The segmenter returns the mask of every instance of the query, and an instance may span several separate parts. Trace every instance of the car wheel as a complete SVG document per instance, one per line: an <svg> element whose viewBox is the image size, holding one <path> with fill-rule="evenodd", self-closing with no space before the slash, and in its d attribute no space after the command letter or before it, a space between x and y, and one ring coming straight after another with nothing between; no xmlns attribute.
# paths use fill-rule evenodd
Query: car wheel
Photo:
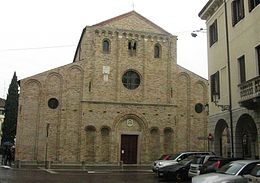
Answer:
<svg viewBox="0 0 260 183"><path fill-rule="evenodd" d="M176 175L176 180L179 181L183 181L183 178L182 174L178 173Z"/></svg>
<svg viewBox="0 0 260 183"><path fill-rule="evenodd" d="M157 177L160 178L162 177L159 172L158 170L157 172Z"/></svg>

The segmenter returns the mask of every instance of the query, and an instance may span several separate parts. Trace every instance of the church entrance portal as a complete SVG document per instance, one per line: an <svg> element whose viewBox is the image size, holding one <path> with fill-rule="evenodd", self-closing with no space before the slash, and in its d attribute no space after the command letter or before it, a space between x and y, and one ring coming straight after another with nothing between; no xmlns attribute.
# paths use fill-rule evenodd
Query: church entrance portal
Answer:
<svg viewBox="0 0 260 183"><path fill-rule="evenodd" d="M137 155L138 139L138 135L121 135L121 162L122 160L124 164L137 164Z"/></svg>

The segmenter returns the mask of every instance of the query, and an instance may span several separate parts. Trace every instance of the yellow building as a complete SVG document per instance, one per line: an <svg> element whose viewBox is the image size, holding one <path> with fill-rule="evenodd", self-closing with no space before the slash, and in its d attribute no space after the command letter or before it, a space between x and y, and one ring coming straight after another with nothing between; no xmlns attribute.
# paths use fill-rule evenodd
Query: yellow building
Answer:
<svg viewBox="0 0 260 183"><path fill-rule="evenodd" d="M227 156L232 156L248 158L259 158L260 136L260 44L260 9L259 0L209 0L199 13L200 18L206 21L208 37L208 70L210 83L209 100L209 132L213 134L214 139L211 143L211 149L220 155Z"/></svg>
<svg viewBox="0 0 260 183"><path fill-rule="evenodd" d="M22 161L33 161L38 162L46 160L56 162L85 162L89 164L118 164L122 162L126 164L143 164L150 163L164 153L171 153L188 150L207 150L207 113L199 108L207 102L207 80L177 65L176 52L177 37L164 30L136 12L132 11L127 13L94 25L84 28L72 63L20 80L19 108L16 147L16 159ZM198 109L198 113L193 109L197 103Z"/></svg>

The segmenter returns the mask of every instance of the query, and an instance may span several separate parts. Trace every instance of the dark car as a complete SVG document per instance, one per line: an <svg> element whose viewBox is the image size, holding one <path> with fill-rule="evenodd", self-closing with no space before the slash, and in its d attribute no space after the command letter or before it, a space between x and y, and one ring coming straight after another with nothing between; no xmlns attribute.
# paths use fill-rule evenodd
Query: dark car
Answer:
<svg viewBox="0 0 260 183"><path fill-rule="evenodd" d="M190 156L185 159L182 160L176 164L168 166L165 167L159 170L159 174L162 178L167 179L181 181L188 179L188 174L190 167L191 162L194 160L195 156Z"/></svg>
<svg viewBox="0 0 260 183"><path fill-rule="evenodd" d="M247 178L248 178L248 182L251 183L257 183L257 182L259 183L260 181L260 164L257 164L250 173L250 174L243 176Z"/></svg>
<svg viewBox="0 0 260 183"><path fill-rule="evenodd" d="M211 158L201 166L200 170L200 174L203 174L215 172L219 169L224 165L232 161L239 160L243 159L241 158L228 158L218 157L214 157L212 158Z"/></svg>

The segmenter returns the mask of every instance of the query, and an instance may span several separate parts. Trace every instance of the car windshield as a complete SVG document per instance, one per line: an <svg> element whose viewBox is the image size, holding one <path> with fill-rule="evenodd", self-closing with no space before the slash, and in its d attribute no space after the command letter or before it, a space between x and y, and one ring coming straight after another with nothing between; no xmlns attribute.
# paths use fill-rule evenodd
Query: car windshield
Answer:
<svg viewBox="0 0 260 183"><path fill-rule="evenodd" d="M217 159L210 159L212 160L208 160L205 164L204 162L204 166L210 166L217 162L218 161L220 160Z"/></svg>
<svg viewBox="0 0 260 183"><path fill-rule="evenodd" d="M177 153L172 155L171 155L169 159L170 160L175 160L180 154L181 153Z"/></svg>
<svg viewBox="0 0 260 183"><path fill-rule="evenodd" d="M245 164L237 162L231 162L227 164L220 168L217 172L218 173L233 175L236 175L240 169L241 170L244 166Z"/></svg>
<svg viewBox="0 0 260 183"><path fill-rule="evenodd" d="M192 160L192 164L203 164L204 158L206 157L196 157Z"/></svg>
<svg viewBox="0 0 260 183"><path fill-rule="evenodd" d="M163 155L157 160L164 160L164 158L168 155Z"/></svg>
<svg viewBox="0 0 260 183"><path fill-rule="evenodd" d="M258 177L260 177L260 164L257 164L250 173L252 175Z"/></svg>
<svg viewBox="0 0 260 183"><path fill-rule="evenodd" d="M186 165L190 163L194 158L193 156L190 156L180 161L179 164L184 165Z"/></svg>

